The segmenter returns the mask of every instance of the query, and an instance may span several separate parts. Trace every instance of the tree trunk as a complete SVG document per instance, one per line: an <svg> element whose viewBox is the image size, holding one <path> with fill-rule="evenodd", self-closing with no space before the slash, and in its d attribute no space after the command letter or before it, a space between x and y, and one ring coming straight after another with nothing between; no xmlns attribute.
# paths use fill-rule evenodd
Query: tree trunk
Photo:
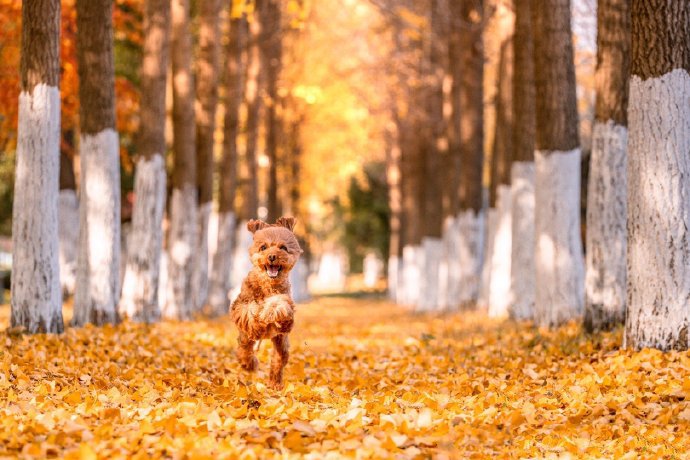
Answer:
<svg viewBox="0 0 690 460"><path fill-rule="evenodd" d="M80 235L74 308L73 325L82 326L88 323L98 325L118 323L117 303L120 295L120 242L121 227L119 139L115 127L115 108L112 13L112 0L77 0L77 49L79 80L80 114L80 150L81 172Z"/></svg>
<svg viewBox="0 0 690 460"><path fill-rule="evenodd" d="M242 101L243 79L242 51L245 46L245 38L246 17L231 17L230 21L227 57L224 132L223 153L220 169L220 177L219 224L217 245L213 260L209 300L212 314L219 315L227 314L229 307L228 293L231 287L231 272L233 261L233 252L235 237L235 203L237 183L237 167L238 157L237 140L239 133L240 106Z"/></svg>
<svg viewBox="0 0 690 460"><path fill-rule="evenodd" d="M584 265L580 232L580 156L576 94L570 19L571 13L569 0L536 0L533 11L534 49L537 129L536 134L535 219L536 247L536 284L535 319L538 324L553 327L580 315L583 309L584 285Z"/></svg>
<svg viewBox="0 0 690 460"><path fill-rule="evenodd" d="M65 147L61 148L60 159L58 224L59 236L59 256L60 280L63 296L70 296L74 294L76 279L77 246L79 235L79 203L76 191L76 182L73 165L73 153L68 153L66 149L73 151L74 132L70 130L63 134L62 142Z"/></svg>
<svg viewBox="0 0 690 460"><path fill-rule="evenodd" d="M214 160L213 156L218 94L220 46L221 42L219 20L221 9L221 0L205 0L199 3L199 35L196 80L197 84L196 127L197 182L199 198L197 255L195 259L193 290L193 309L200 312L208 300L209 288L209 221L212 204Z"/></svg>
<svg viewBox="0 0 690 460"><path fill-rule="evenodd" d="M420 140L416 135L419 130L419 120L414 119L415 114L411 114L403 123L401 147L401 167L402 213L405 224L402 234L402 264L401 273L403 289L400 295L400 303L407 305L416 305L419 299L421 268L423 264L423 254L421 250L422 236L422 219L424 206L422 198L423 158L419 144Z"/></svg>
<svg viewBox="0 0 690 460"><path fill-rule="evenodd" d="M478 297L482 263L484 224L482 205L483 136L483 48L482 35L483 13L483 0L472 2L460 2L459 11L460 25L459 38L460 42L462 71L460 86L459 112L461 117L460 136L461 161L459 199L460 262L462 267L461 282L462 287L459 300L460 304L475 303Z"/></svg>
<svg viewBox="0 0 690 460"><path fill-rule="evenodd" d="M512 160L512 134L513 126L512 87L513 61L512 34L508 34L501 46L498 70L498 85L496 97L496 116L491 175L490 200L490 207L495 208L497 217L494 237L492 242L491 259L486 258L485 263L490 263L488 311L490 317L503 317L507 315L509 306L512 302L511 281L512 227L512 205L510 181L510 176Z"/></svg>
<svg viewBox="0 0 690 460"><path fill-rule="evenodd" d="M133 210L132 227L127 246L127 263L119 310L120 314L136 321L151 323L160 318L160 308L158 298L162 241L162 224L166 194L166 174L163 156L166 150L165 137L165 102L167 69L169 57L169 42L170 2L166 0L146 0L144 15L144 36L141 87L139 145L140 156L136 165L134 192L136 199Z"/></svg>
<svg viewBox="0 0 690 460"><path fill-rule="evenodd" d="M171 6L172 28L171 44L172 48L173 96L173 154L172 191L170 211L168 298L163 313L166 318L185 320L191 318L193 313L194 271L198 238L197 231L198 213L196 156L195 152L196 138L194 100L194 81L192 73L192 44L190 28L190 8L189 0L173 0Z"/></svg>
<svg viewBox="0 0 690 460"><path fill-rule="evenodd" d="M60 31L60 2L56 0L30 1L22 3L21 89L19 100L19 112L13 211L12 241L13 245L13 266L11 286L11 326L21 328L30 333L59 333L63 331L62 304L59 275L58 252L58 191L60 134L59 55Z"/></svg>
<svg viewBox="0 0 690 460"><path fill-rule="evenodd" d="M245 220L256 218L259 206L258 185L258 166L257 155L260 119L262 100L260 93L263 78L260 54L259 42L261 35L261 25L259 19L255 18L250 24L247 58L248 60L247 78L244 91L245 103L247 108L246 129L246 146L244 160L244 169L242 177L243 185L243 206L241 218ZM256 4L257 9L262 8L262 2ZM254 13L260 15L260 10Z"/></svg>
<svg viewBox="0 0 690 460"><path fill-rule="evenodd" d="M513 110L512 153L511 180L512 212L511 277L512 304L509 309L511 317L522 320L532 318L535 299L535 267L534 208L535 204L534 187L535 109L534 66L530 0L515 0L515 30L513 40L514 45Z"/></svg>
<svg viewBox="0 0 690 460"><path fill-rule="evenodd" d="M629 98L629 133L627 234L628 238L627 257L627 313L624 346L636 349L650 347L666 350L675 349L684 350L689 347L690 319L690 277L687 270L690 265L690 249L688 245L690 221L690 107L687 102L690 95L690 5L684 0L637 0L632 2L632 63Z"/></svg>
<svg viewBox="0 0 690 460"><path fill-rule="evenodd" d="M603 0L598 3L597 64L596 78L597 92L596 110L593 133L587 202L586 267L584 327L589 331L610 329L624 322L625 315L626 255L627 240L626 231L626 219L627 109L628 85L630 62L630 0Z"/></svg>
<svg viewBox="0 0 690 460"><path fill-rule="evenodd" d="M268 213L267 218L271 223L281 216L278 195L278 133L280 125L277 110L279 101L278 92L278 85L282 63L282 51L281 8L279 0L260 0L263 4L258 7L261 14L261 46L262 68L265 73L266 95L265 120L266 127L265 150L269 160L268 173L267 208Z"/></svg>
<svg viewBox="0 0 690 460"><path fill-rule="evenodd" d="M442 230L443 226L443 191L445 183L442 179L444 173L443 166L447 152L447 142L443 110L443 82L445 73L444 58L445 50L443 45L445 36L443 21L445 15L440 0L432 0L430 16L431 29L428 55L426 57L428 63L424 71L428 74L427 79L424 128L419 134L422 138L422 143L424 162L424 208L422 249L424 253L424 265L421 271L420 299L416 307L420 310L435 310L441 308L445 301L445 289L447 281L446 261L443 252Z"/></svg>
<svg viewBox="0 0 690 460"><path fill-rule="evenodd" d="M397 291L399 283L399 272L401 249L401 222L402 202L400 182L401 176L400 166L401 158L401 148L399 142L399 138L400 134L396 129L386 131L386 174L388 185L388 198L390 213L390 232L388 263L388 292L389 298L393 301L397 301Z"/></svg>

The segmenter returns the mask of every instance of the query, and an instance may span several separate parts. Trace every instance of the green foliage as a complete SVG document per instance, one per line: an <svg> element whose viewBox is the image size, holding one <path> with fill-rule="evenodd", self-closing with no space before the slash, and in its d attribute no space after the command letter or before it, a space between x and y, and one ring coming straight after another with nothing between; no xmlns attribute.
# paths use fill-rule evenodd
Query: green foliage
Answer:
<svg viewBox="0 0 690 460"><path fill-rule="evenodd" d="M362 179L351 177L346 200L336 200L334 204L336 220L340 229L340 242L346 249L348 254L351 272L358 273L363 270L363 260L366 254L373 251L385 261L388 250L390 235L389 217L390 213L387 189L385 164L381 162L373 162L365 165Z"/></svg>

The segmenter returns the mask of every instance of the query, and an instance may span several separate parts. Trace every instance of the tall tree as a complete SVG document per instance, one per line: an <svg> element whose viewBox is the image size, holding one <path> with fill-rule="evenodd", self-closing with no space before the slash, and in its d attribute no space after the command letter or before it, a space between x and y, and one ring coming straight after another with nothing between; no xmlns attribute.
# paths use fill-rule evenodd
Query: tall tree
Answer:
<svg viewBox="0 0 690 460"><path fill-rule="evenodd" d="M59 86L60 64L60 2L56 0L24 1L22 5L21 76L21 90L19 98L19 109L12 232L13 254L13 267L11 287L11 326L24 328L28 333L59 333L63 331L62 304L59 276L58 251L58 193L60 130L60 101Z"/></svg>
<svg viewBox="0 0 690 460"><path fill-rule="evenodd" d="M192 69L192 41L190 25L190 0L171 0L171 51L173 94L173 156L172 189L170 212L168 287L167 301L163 311L165 317L184 320L191 318L193 311L193 276L196 256L198 211L197 189L196 140L194 98L195 90Z"/></svg>
<svg viewBox="0 0 690 460"><path fill-rule="evenodd" d="M233 249L236 215L235 210L238 152L237 143L239 132L240 110L243 94L243 65L242 58L246 40L246 15L231 11L227 51L226 80L223 151L220 166L220 189L217 248L213 259L209 302L213 314L218 315L226 314L229 308L228 293L230 289L230 279L233 257Z"/></svg>
<svg viewBox="0 0 690 460"><path fill-rule="evenodd" d="M445 301L445 280L441 279L441 262L443 258L443 242L441 238L443 223L443 181L439 180L443 173L443 166L447 150L447 141L443 110L443 84L445 73L445 41L446 31L444 25L444 19L447 15L444 9L445 5L439 0L430 0L430 31L425 59L425 67L423 71L426 75L424 124L422 130L416 134L421 137L422 155L424 159L424 208L422 249L424 254L424 265L422 270L420 299L417 307L422 310L440 309Z"/></svg>
<svg viewBox="0 0 690 460"><path fill-rule="evenodd" d="M628 289L625 346L633 348L686 349L690 346L690 277L687 270L690 265L690 180L690 106L687 101L690 90L690 5L686 0L633 0L631 7L632 54L628 117L629 129L627 236Z"/></svg>
<svg viewBox="0 0 690 460"><path fill-rule="evenodd" d="M265 73L266 96L265 119L265 150L269 160L268 173L267 206L268 213L267 217L270 222L274 221L280 217L281 213L278 190L278 135L280 128L280 122L277 111L279 103L278 86L282 64L282 39L281 6L280 0L258 0L262 3L259 7L262 24L261 48L262 68Z"/></svg>
<svg viewBox="0 0 690 460"><path fill-rule="evenodd" d="M161 317L158 296L160 277L160 261L162 245L162 224L166 195L166 176L163 156L166 150L165 135L165 104L167 71L169 54L170 0L146 0L144 7L144 37L141 81L140 126L138 136L139 157L136 164L134 192L136 197L132 218L132 228L127 247L127 264L119 310L120 314L141 322L155 322Z"/></svg>
<svg viewBox="0 0 690 460"><path fill-rule="evenodd" d="M199 24L198 53L196 77L197 86L196 131L197 181L199 210L197 235L198 241L195 260L193 290L193 308L198 311L204 306L208 298L209 280L208 268L209 264L208 254L209 221L213 195L213 179L214 161L213 154L218 94L220 46L221 42L219 20L221 5L220 0L204 0L199 3Z"/></svg>
<svg viewBox="0 0 690 460"><path fill-rule="evenodd" d="M628 88L630 65L630 0L599 0L597 14L598 30L597 34L596 107L590 162L589 183L587 196L586 281L584 326L588 330L606 330L624 322L625 315L626 257L627 238L626 233L626 220L627 110Z"/></svg>
<svg viewBox="0 0 690 460"><path fill-rule="evenodd" d="M398 141L399 134L395 128L395 124L391 123L386 132L386 174L388 189L388 200L390 212L390 233L388 259L388 293L391 300L398 301L398 292L400 259L402 248L401 243L402 219L402 200L400 183L401 175L400 166L401 168L401 147Z"/></svg>
<svg viewBox="0 0 690 460"><path fill-rule="evenodd" d="M541 325L554 326L582 314L584 298L584 265L580 232L580 156L577 107L571 28L571 12L569 0L534 0L532 13L533 17L536 105L536 175L535 180L536 286L535 319Z"/></svg>
<svg viewBox="0 0 690 460"><path fill-rule="evenodd" d="M256 218L259 204L258 179L258 164L257 155L259 135L260 118L262 106L261 90L264 78L261 62L259 42L262 35L262 26L259 18L262 10L265 6L265 0L262 0L256 3L256 10L249 24L249 39L247 43L247 75L244 92L245 104L247 108L246 123L246 138L243 173L242 177L243 185L242 196L243 200L242 219L246 220ZM244 224L239 226L243 228Z"/></svg>
<svg viewBox="0 0 690 460"><path fill-rule="evenodd" d="M80 107L80 155L81 169L80 232L73 323L80 326L89 323L100 325L118 322L117 304L120 294L120 178L119 139L115 127L115 103L113 49L112 0L77 0L77 47Z"/></svg>
<svg viewBox="0 0 690 460"><path fill-rule="evenodd" d="M507 31L506 35L500 46L499 55L497 88L495 109L496 113L495 128L491 166L491 178L489 204L496 212L495 227L493 231L493 240L489 242L492 246L485 260L490 265L488 310L489 316L500 317L507 315L512 294L510 281L512 234L512 206L510 180L510 175L512 160L512 132L513 128L512 97L513 54L512 43L512 33ZM512 21L507 21L512 26Z"/></svg>
<svg viewBox="0 0 690 460"><path fill-rule="evenodd" d="M460 129L460 143L461 165L459 181L459 204L458 229L460 233L460 254L462 271L460 280L461 290L458 301L465 304L476 301L478 295L482 261L484 218L482 210L483 128L483 67L484 63L482 34L484 0L451 0L453 27L459 27L460 69L459 101L456 101L461 120Z"/></svg>
<svg viewBox="0 0 690 460"><path fill-rule="evenodd" d="M510 315L516 319L532 319L535 295L535 268L534 257L535 253L534 222L534 185L535 109L534 68L531 17L531 0L515 0L515 29L513 39L514 48L513 111L512 151L513 161L511 169L512 227L511 262L511 289L513 293Z"/></svg>
<svg viewBox="0 0 690 460"><path fill-rule="evenodd" d="M63 132L60 152L59 197L58 219L59 235L59 255L60 279L63 295L73 295L76 281L76 272L77 250L79 235L79 227L73 224L79 220L79 202L76 189L76 181L73 163L74 133L71 129Z"/></svg>

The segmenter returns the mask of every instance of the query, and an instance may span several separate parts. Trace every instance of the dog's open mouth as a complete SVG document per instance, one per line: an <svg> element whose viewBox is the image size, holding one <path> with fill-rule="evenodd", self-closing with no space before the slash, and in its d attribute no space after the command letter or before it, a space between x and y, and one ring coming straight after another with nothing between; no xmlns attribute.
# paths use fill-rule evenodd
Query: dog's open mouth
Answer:
<svg viewBox="0 0 690 460"><path fill-rule="evenodd" d="M266 266L266 271L267 275L271 278L276 278L280 273L282 269L283 268L279 265L274 265L270 264Z"/></svg>

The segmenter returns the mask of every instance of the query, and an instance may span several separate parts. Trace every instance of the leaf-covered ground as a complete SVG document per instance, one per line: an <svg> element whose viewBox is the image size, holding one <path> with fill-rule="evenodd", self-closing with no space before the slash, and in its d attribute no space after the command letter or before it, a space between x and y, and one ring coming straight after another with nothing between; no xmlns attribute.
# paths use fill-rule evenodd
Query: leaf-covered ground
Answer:
<svg viewBox="0 0 690 460"><path fill-rule="evenodd" d="M117 327L70 329L60 337L0 334L0 454L4 456L92 458L259 458L303 456L310 458L469 458L473 457L636 458L683 458L690 449L690 354L619 351L620 333L586 336L574 324L552 333L535 331L525 324L493 322L477 312L440 316L417 316L380 300L328 297L299 307L285 391L273 392L264 385L270 344L264 343L260 351L261 369L255 376L240 371L234 357L235 331L227 319L146 326L126 323ZM6 329L9 308L0 306L0 326Z"/></svg>

